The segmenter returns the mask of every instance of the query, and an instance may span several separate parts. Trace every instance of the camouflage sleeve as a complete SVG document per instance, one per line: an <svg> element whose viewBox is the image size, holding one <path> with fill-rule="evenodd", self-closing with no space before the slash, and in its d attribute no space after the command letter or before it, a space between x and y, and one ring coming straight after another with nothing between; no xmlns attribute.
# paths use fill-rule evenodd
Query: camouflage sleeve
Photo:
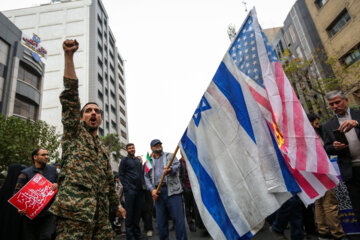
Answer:
<svg viewBox="0 0 360 240"><path fill-rule="evenodd" d="M108 160L107 169L107 175L108 179L107 179L109 190L109 197L108 195L110 206L118 206L120 203L119 197L116 193L116 188L114 180L114 178L111 167L110 163Z"/></svg>
<svg viewBox="0 0 360 240"><path fill-rule="evenodd" d="M78 91L78 80L74 79L64 78L64 89L60 96L60 101L62 105L62 112L63 134L63 138L68 139L74 137L77 133L80 127L80 103Z"/></svg>

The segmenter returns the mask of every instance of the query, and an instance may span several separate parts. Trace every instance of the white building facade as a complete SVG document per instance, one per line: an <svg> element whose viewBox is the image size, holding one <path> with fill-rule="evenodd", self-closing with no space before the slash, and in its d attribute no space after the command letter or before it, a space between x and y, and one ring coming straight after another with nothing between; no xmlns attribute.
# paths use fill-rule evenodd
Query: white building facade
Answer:
<svg viewBox="0 0 360 240"><path fill-rule="evenodd" d="M62 134L61 109L59 96L63 88L64 58L62 47L62 42L66 39L77 39L80 45L74 59L77 74L79 81L79 91L81 106L88 102L97 102L104 112L103 122L99 130L99 135L103 136L109 133L115 133L119 135L120 141L125 145L128 141L128 131L124 67L124 62L117 49L115 39L108 24L108 16L101 0L63 0L34 7L12 10L3 12L18 28L28 35L37 34L41 39L41 43L47 51L47 57L43 85L41 113L41 119L56 127L58 132ZM118 159L112 162L113 170L117 170Z"/></svg>

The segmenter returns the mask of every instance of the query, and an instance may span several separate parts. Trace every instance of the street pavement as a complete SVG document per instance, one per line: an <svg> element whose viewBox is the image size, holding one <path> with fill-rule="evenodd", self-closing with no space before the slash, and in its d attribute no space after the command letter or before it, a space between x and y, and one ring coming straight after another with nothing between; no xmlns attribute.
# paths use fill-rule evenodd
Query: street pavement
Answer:
<svg viewBox="0 0 360 240"><path fill-rule="evenodd" d="M269 230L269 226L266 222L263 228L263 229L258 232L252 239L253 240L277 240L277 239ZM213 240L207 232L206 230L199 230L199 229L195 232L190 232L188 226L186 226L189 240ZM154 220L153 225L154 229L153 233L154 233L153 237L147 238L149 240L157 240L158 236L156 232L156 223ZM174 240L176 239L174 231L170 231L170 240ZM309 240L317 240L317 237L312 235L313 236L308 236L304 239ZM290 231L288 228L285 232L285 237L286 235L287 239L291 239L290 236ZM360 236L358 235L356 236L350 236L349 238L352 240L360 240ZM121 236L117 235L116 240L125 240L126 238L125 236Z"/></svg>

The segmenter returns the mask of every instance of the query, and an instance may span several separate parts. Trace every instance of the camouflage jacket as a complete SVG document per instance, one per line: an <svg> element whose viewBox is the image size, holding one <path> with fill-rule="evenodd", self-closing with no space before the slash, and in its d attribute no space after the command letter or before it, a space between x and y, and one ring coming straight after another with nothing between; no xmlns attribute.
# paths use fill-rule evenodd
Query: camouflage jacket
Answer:
<svg viewBox="0 0 360 240"><path fill-rule="evenodd" d="M79 221L88 222L92 222L97 211L100 219L104 218L108 218L109 205L119 205L119 198L116 193L114 179L109 161L109 157L101 143L98 137L94 138L89 132L83 121L80 121L80 104L78 92L78 80L64 78L64 90L60 96L62 107L63 138L62 141L62 156L61 171L59 175L59 189L55 201L49 210L57 216Z"/></svg>

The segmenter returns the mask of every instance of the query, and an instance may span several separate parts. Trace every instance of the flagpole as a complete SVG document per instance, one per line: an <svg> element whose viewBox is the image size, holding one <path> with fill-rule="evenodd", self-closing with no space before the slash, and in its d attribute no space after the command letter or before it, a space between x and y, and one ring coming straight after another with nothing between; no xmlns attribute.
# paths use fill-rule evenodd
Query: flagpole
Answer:
<svg viewBox="0 0 360 240"><path fill-rule="evenodd" d="M174 159L176 155L178 150L179 150L179 147L178 144L174 152L170 161L167 166L167 168L171 168L169 167L171 166ZM165 171L162 175L161 179L156 190L156 194L158 194L160 190L162 184L165 176ZM156 201L155 199L154 203Z"/></svg>

